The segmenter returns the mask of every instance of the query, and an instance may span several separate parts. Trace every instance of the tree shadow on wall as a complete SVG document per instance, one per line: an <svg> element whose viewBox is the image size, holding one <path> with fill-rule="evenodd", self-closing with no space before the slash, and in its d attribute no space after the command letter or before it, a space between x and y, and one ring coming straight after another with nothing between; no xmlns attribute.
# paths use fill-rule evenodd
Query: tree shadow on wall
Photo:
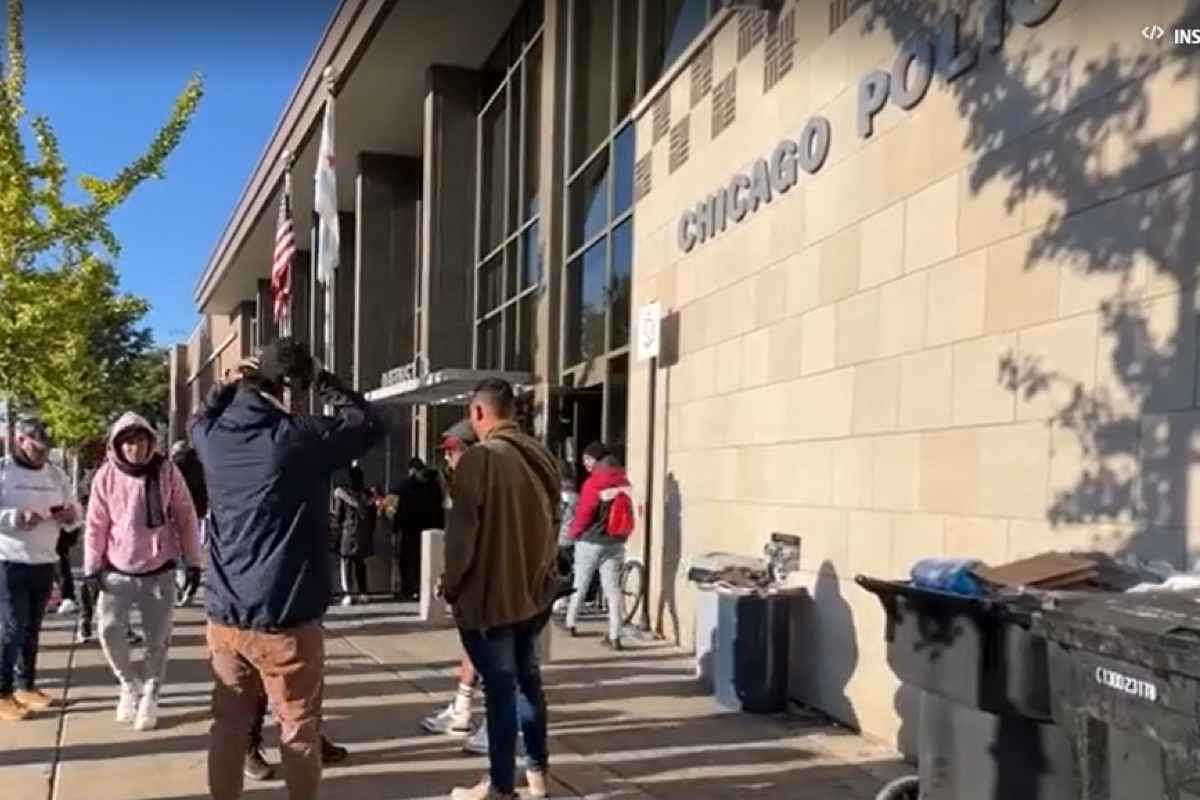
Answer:
<svg viewBox="0 0 1200 800"><path fill-rule="evenodd" d="M1037 298L1022 298L1035 322L1097 314L1099 340L1098 381L1087 367L1090 354L1062 354L1048 365L1044 345L1025 337L999 360L998 381L1017 395L1018 405L1048 402L1052 441L1053 492L1045 516L1055 526L1092 526L1077 544L1182 562L1186 556L1182 532L1190 517L1189 479L1197 420L1189 411L1195 407L1196 339L1194 288L1200 249L1199 135L1194 114L1196 99L1181 97L1178 92L1200 92L1200 59L1168 42L1146 42L1134 29L1126 36L1113 23L1115 0L1063 3L1045 23L1031 30L1011 23L1006 43L997 54L982 46L978 66L949 85L960 115L967 122L966 145L977 159L968 169L968 187L973 196L999 191L1008 212L1041 222L1025 247L1025 271L1061 271L1046 285L1058 294L1056 309L1038 318ZM896 0L875 5L864 22L867 32L884 25L900 43L917 31L933 31L943 17L926 2ZM1167 29L1200 25L1200 5L1193 1L1182 18L1158 20ZM980 3L964 14L963 39L978 46ZM1110 541L1095 526L1114 523L1117 537ZM1087 46L1089 40L1112 38L1106 47Z"/></svg>
<svg viewBox="0 0 1200 800"><path fill-rule="evenodd" d="M1132 4L1112 0L1040 1L1058 9L1034 29L1010 21L1004 46L997 52L981 43L983 3L954 2L962 14L962 43L979 49L979 63L947 86L940 63L934 91L949 95L965 128L963 141L944 140L948 154L960 146L969 152L965 188L973 203L998 202L1030 232L998 243L1020 248L1022 295L1006 301L1012 324L987 317L988 332L1023 331L997 364L997 382L1013 393L1024 418L1046 419L1052 444L1046 519L1071 546L1169 560L1183 567L1188 560L1186 530L1193 516L1190 488L1200 416L1196 412L1197 337L1195 291L1200 249L1200 133L1195 114L1200 93L1200 52L1172 45L1172 29L1200 27L1200 3L1190 0ZM864 36L884 29L898 46L913 35L937 32L944 9L923 0L894 0L872 4L861 23ZM929 174L952 175L959 167L939 165L946 153L912 138L909 150L888 155L927 162ZM1035 330L1039 323L1088 326L1095 325L1097 350L1070 352L1071 342L1089 342L1088 335L1060 336L1059 329ZM1167 30L1168 38L1149 42L1138 34L1142 26L1156 23ZM989 281L998 274L999 259L990 259ZM1024 0L1009 7L1028 8L1040 3Z"/></svg>

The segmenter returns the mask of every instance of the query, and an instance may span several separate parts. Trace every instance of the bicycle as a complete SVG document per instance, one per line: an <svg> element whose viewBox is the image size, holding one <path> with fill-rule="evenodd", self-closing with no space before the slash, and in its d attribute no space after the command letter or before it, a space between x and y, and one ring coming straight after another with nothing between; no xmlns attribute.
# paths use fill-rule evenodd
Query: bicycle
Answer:
<svg viewBox="0 0 1200 800"><path fill-rule="evenodd" d="M645 566L639 561L635 559L629 559L623 565L619 574L619 585L622 598L622 605L625 612L622 621L624 625L631 625L642 609L642 605L646 600L647 575Z"/></svg>
<svg viewBox="0 0 1200 800"><path fill-rule="evenodd" d="M645 600L646 586L646 570L644 565L636 559L628 559L623 564L619 572L618 583L624 611L622 618L622 626L632 625L642 608L642 604ZM600 615L606 615L608 610L607 603L602 593L599 593L596 603L596 613Z"/></svg>

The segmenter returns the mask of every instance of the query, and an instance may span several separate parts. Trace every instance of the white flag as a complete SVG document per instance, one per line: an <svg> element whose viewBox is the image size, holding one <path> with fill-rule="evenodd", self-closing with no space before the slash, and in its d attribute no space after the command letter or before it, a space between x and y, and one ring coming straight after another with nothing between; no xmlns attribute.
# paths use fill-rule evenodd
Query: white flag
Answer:
<svg viewBox="0 0 1200 800"><path fill-rule="evenodd" d="M335 132L334 97L331 90L326 98L323 124L315 176L315 210L319 217L317 270L319 278L324 282L330 282L338 265L340 248L334 138Z"/></svg>

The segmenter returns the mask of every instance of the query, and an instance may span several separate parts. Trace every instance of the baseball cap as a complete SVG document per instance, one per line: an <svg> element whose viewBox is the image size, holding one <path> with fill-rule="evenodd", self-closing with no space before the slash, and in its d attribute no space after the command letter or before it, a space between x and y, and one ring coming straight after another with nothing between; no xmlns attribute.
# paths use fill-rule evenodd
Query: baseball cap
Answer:
<svg viewBox="0 0 1200 800"><path fill-rule="evenodd" d="M464 419L456 423L443 432L440 449L444 451L461 449L476 442L477 438L469 421Z"/></svg>
<svg viewBox="0 0 1200 800"><path fill-rule="evenodd" d="M52 442L48 428L45 423L40 417L32 416L23 416L17 420L14 426L14 434L24 437L39 443L48 448Z"/></svg>

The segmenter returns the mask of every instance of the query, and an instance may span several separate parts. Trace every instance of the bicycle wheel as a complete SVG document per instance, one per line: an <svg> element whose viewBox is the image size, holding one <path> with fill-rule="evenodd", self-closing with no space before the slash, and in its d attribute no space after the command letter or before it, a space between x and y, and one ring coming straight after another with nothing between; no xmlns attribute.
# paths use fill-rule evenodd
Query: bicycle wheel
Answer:
<svg viewBox="0 0 1200 800"><path fill-rule="evenodd" d="M644 565L640 562L635 560L625 561L620 573L620 586L625 613L622 622L626 625L631 624L641 610L642 603L645 602L646 580L646 571Z"/></svg>
<svg viewBox="0 0 1200 800"><path fill-rule="evenodd" d="M884 787L876 797L876 800L920 800L919 777L914 775L904 777L891 782Z"/></svg>

